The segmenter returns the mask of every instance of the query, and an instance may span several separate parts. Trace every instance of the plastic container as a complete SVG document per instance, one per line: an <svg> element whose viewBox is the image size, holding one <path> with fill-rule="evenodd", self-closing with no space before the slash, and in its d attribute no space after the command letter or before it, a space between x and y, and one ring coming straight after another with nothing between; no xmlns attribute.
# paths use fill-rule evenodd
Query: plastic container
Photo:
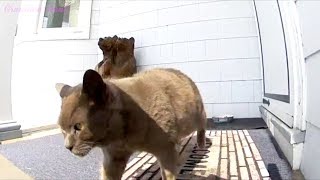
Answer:
<svg viewBox="0 0 320 180"><path fill-rule="evenodd" d="M212 117L213 122L216 123L228 123L233 121L234 117L233 115L223 115L221 116L216 116Z"/></svg>

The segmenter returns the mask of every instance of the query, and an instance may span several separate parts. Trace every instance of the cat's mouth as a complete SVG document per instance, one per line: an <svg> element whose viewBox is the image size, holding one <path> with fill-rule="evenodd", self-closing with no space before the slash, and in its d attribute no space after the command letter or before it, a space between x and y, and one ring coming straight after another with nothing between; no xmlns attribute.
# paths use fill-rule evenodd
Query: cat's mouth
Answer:
<svg viewBox="0 0 320 180"><path fill-rule="evenodd" d="M89 153L93 147L88 145L82 145L84 146L80 146L76 148L72 149L72 153L77 156L79 157L83 157L87 155L88 153L89 155Z"/></svg>

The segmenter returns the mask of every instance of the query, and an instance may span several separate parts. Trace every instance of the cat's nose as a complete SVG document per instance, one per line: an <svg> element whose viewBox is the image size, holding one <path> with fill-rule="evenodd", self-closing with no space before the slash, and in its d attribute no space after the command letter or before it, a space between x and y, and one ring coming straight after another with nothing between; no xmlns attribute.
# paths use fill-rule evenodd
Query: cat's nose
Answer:
<svg viewBox="0 0 320 180"><path fill-rule="evenodd" d="M74 146L64 146L71 151L72 151L73 147Z"/></svg>

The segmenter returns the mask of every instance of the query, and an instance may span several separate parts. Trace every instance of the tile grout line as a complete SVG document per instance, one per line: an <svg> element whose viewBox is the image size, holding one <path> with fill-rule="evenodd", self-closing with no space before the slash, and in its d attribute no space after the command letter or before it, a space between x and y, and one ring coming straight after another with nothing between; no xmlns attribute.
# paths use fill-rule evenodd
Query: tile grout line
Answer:
<svg viewBox="0 0 320 180"><path fill-rule="evenodd" d="M260 168L257 162L256 157L254 154L250 144L252 143L250 143L248 144L250 151L251 151L255 166L261 179L263 179L264 178L261 173ZM248 136L252 139L249 133L248 131ZM247 140L248 141L247 135L245 135L245 137ZM264 163L262 159L262 158L261 156L261 161ZM254 143L254 142L255 141L251 142ZM260 152L259 153L260 155Z"/></svg>
<svg viewBox="0 0 320 180"><path fill-rule="evenodd" d="M242 130L239 130L238 129L239 136L239 140L241 145L242 151L243 156L244 154L244 159L246 166L244 167L246 167L249 179L252 179L251 172L250 174L249 164L248 164L244 148L242 140L240 136L240 135L239 131L244 135L242 136L245 136Z"/></svg>
<svg viewBox="0 0 320 180"><path fill-rule="evenodd" d="M254 142L253 141L250 136L247 130L243 130L244 138L245 142L246 141L248 145L248 147L247 147L249 151L251 154L251 158L253 162L254 167L250 166L248 161L249 169L250 173L253 173L252 177L253 176L255 175L256 172L259 177L260 178L261 178L260 169L259 167L258 169L257 163L256 163L254 154L251 148L250 144ZM248 136L250 137L251 141L250 143L249 140ZM248 158L250 158L249 156Z"/></svg>
<svg viewBox="0 0 320 180"><path fill-rule="evenodd" d="M236 146L236 142L234 137L236 136L234 135L238 136L237 130L232 130L232 136L233 142L235 153L236 159L235 157L236 162L236 166L238 175L238 179L241 179L241 175L240 170L239 160L237 154L238 154ZM233 133L235 132L236 134Z"/></svg>
<svg viewBox="0 0 320 180"><path fill-rule="evenodd" d="M222 159L226 159L227 163L226 179L230 179L230 175L229 170L230 172L229 163L230 165L229 158L229 147L228 136L228 132L229 131L225 130L225 138L226 146L225 144L226 153L226 157Z"/></svg>
<svg viewBox="0 0 320 180"><path fill-rule="evenodd" d="M236 163L235 161L236 165L237 173L237 177L239 180L240 173L238 169L238 161L237 154L237 150L236 146L233 132L235 131L231 129L230 132L231 130L231 135L232 143L234 151L235 159ZM231 166L230 169L230 179L232 177L231 174ZM231 164L231 161L230 162Z"/></svg>
<svg viewBox="0 0 320 180"><path fill-rule="evenodd" d="M220 131L219 136L220 134L220 145L219 160L218 165L217 172L216 176L220 177L221 174L220 170L221 172L221 161L222 147L222 130L218 130Z"/></svg>

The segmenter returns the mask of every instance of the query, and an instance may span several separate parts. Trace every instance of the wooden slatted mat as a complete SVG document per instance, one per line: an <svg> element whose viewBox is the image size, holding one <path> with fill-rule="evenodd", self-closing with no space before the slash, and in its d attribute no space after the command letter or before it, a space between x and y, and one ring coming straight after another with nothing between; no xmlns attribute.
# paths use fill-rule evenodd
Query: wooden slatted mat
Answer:
<svg viewBox="0 0 320 180"><path fill-rule="evenodd" d="M191 135L183 140L180 146L177 147L180 153L179 164L179 169L177 179L234 179L270 179L269 174L264 164L257 148L246 130L237 130L211 131L207 130L206 135L207 140L205 149L199 149L196 145L196 134ZM150 180L148 179L157 180L161 179L160 169L156 159L153 155L143 152L140 153L140 154L127 164L125 172L122 178L124 180L129 179Z"/></svg>

